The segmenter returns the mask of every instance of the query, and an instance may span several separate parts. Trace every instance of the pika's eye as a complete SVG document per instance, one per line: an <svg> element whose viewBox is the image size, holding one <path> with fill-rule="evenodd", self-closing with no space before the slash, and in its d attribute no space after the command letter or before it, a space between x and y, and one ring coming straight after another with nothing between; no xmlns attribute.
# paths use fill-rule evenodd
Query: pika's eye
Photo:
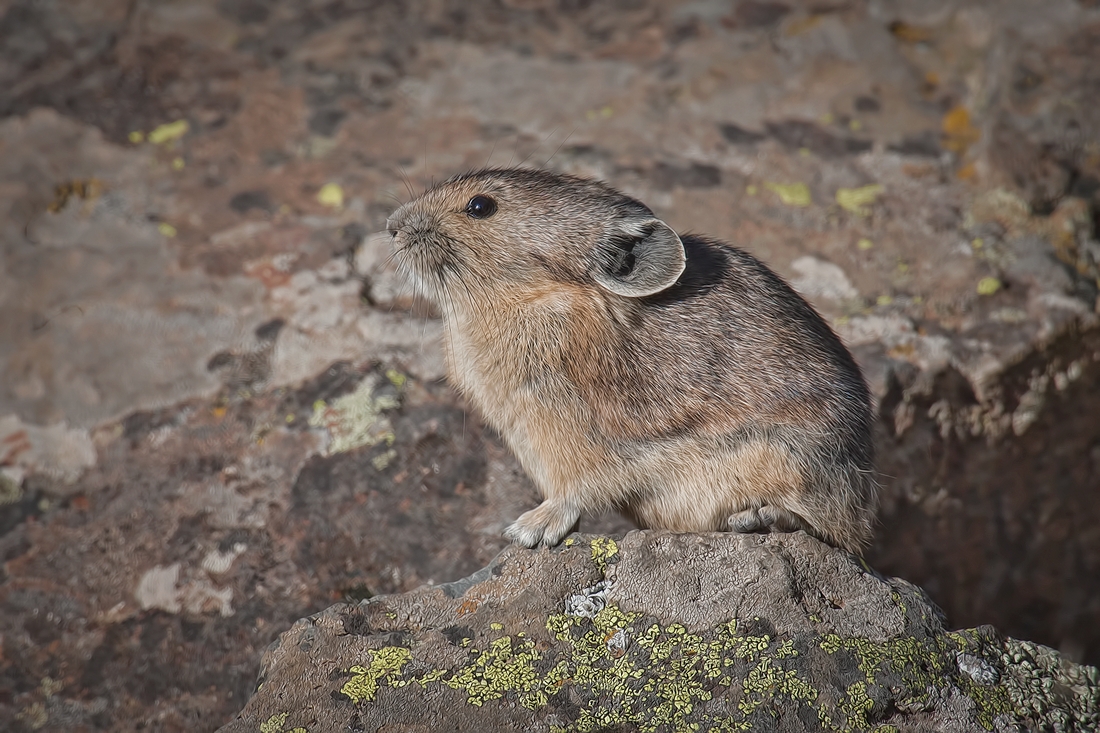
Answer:
<svg viewBox="0 0 1100 733"><path fill-rule="evenodd" d="M477 219L484 219L492 216L497 211L497 205L493 198L483 195L477 195L470 199L465 209L466 214L472 218Z"/></svg>

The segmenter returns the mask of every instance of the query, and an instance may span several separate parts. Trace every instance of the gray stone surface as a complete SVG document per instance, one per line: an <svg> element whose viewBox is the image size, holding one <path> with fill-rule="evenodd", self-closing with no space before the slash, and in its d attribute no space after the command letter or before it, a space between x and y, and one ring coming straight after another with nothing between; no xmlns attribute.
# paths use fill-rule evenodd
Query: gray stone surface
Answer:
<svg viewBox="0 0 1100 733"><path fill-rule="evenodd" d="M213 730L247 701L260 651L289 624L346 596L402 592L468 575L503 548L499 530L537 499L512 459L443 384L438 321L395 275L378 232L390 210L434 179L483 165L526 164L598 176L642 199L673 225L739 243L789 277L835 325L865 367L879 402L878 440L884 499L872 565L922 585L960 628L991 624L1007 634L1057 647L1067 659L1100 662L1100 504L1100 330L1097 326L1097 213L1100 208L1100 12L1095 2L1003 0L601 3L511 1L379 3L354 0L0 0L0 726L21 730ZM583 523L585 531L625 531L625 522L607 517Z"/></svg>
<svg viewBox="0 0 1100 733"><path fill-rule="evenodd" d="M618 542L603 536L573 535L553 550L507 549L459 595L437 586L349 605L341 603L293 625L264 656L259 688L242 713L222 733L274 730L450 731L743 730L1009 731L1024 730L1092 731L1100 724L1100 672L1062 659L1055 651L1000 636L991 626L946 632L939 611L920 590L901 580L883 578L847 554L802 534L761 536L721 534L685 535L634 531Z"/></svg>

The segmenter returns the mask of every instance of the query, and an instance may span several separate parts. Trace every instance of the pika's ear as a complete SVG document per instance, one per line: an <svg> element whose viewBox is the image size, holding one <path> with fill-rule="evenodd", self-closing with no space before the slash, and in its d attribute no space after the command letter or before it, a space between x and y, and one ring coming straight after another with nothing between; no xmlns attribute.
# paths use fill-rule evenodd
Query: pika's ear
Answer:
<svg viewBox="0 0 1100 733"><path fill-rule="evenodd" d="M635 298L645 297L665 290L676 282L686 267L686 256L684 246L677 234L665 223L654 218L622 220L595 246L593 275L598 284L615 294Z"/></svg>

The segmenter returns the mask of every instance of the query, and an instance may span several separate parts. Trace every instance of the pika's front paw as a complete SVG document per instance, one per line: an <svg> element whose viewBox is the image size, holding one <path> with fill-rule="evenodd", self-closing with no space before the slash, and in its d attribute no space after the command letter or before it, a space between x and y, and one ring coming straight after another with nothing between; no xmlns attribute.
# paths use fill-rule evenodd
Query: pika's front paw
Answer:
<svg viewBox="0 0 1100 733"><path fill-rule="evenodd" d="M565 503L547 500L534 509L523 514L511 525L504 532L505 537L519 545L530 548L540 545L553 546L559 543L563 537L571 531L579 517L579 510Z"/></svg>

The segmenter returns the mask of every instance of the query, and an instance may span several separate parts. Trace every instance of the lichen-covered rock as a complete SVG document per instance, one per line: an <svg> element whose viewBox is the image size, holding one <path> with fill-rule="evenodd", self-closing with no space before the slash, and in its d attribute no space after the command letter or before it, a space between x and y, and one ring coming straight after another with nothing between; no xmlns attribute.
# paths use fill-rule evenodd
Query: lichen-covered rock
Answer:
<svg viewBox="0 0 1100 733"><path fill-rule="evenodd" d="M1094 730L1100 723L1100 679L1095 668L1068 663L1046 647L1004 638L989 626L948 632L938 611L920 589L902 580L884 578L856 559L801 533L786 535L679 534L636 530L618 541L603 536L573 535L557 548L534 551L511 547L468 579L350 605L343 603L295 624L264 657L261 685L240 716L220 733L357 731L675 731L690 730L875 731Z"/></svg>

